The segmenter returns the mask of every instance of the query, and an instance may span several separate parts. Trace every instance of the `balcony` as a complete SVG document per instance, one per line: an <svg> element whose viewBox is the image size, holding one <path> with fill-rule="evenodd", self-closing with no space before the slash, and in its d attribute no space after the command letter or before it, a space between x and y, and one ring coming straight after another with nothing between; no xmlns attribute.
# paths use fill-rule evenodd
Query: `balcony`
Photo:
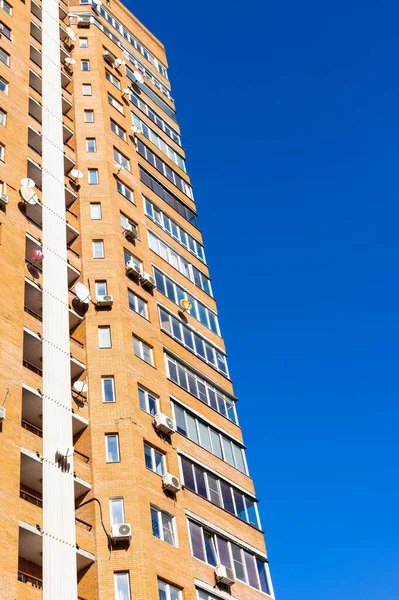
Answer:
<svg viewBox="0 0 399 600"><path fill-rule="evenodd" d="M28 130L28 145L36 152L41 156L42 154L42 133L29 125ZM66 175L73 169L76 163L74 159L69 155L64 152L64 171Z"/></svg>
<svg viewBox="0 0 399 600"><path fill-rule="evenodd" d="M32 269L36 270L41 274L42 270L40 263L36 264L33 263L30 257L30 250L40 250L42 246L41 247L41 242L28 233L26 235L26 244L25 261L30 265ZM69 257L67 270L68 274L68 287L71 287L76 280L80 277L80 270L76 268L76 267L69 263ZM75 262L80 263L79 259Z"/></svg>
<svg viewBox="0 0 399 600"><path fill-rule="evenodd" d="M42 94L42 78L40 74L36 71L30 67L29 72L29 83L30 87L36 91L41 97ZM63 94L67 96L69 103L72 95L66 90L63 81L66 82L66 86L71 80L70 76L66 76L61 79L62 85L64 89Z"/></svg>
<svg viewBox="0 0 399 600"><path fill-rule="evenodd" d="M34 160L28 157L27 164L27 176L35 181L36 186L40 191L42 188L42 169L41 165ZM67 209L77 198L77 194L65 184L65 200Z"/></svg>
<svg viewBox="0 0 399 600"><path fill-rule="evenodd" d="M42 321L42 290L40 286L25 277L25 297L24 303L25 311L32 315L40 321ZM70 304L69 309L69 326L71 331L75 329L83 320L84 316L75 311Z"/></svg>
<svg viewBox="0 0 399 600"><path fill-rule="evenodd" d="M31 0L31 12L35 17L41 21L42 21L42 9L41 5L40 5L33 0ZM59 7L59 17L62 22L65 18L66 18L67 14L66 10L60 4Z"/></svg>

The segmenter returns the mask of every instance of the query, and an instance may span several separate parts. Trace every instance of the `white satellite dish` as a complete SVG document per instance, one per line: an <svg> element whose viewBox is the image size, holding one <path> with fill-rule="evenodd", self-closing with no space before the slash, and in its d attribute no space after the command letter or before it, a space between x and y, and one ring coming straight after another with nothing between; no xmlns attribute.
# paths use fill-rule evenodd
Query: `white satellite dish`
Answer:
<svg viewBox="0 0 399 600"><path fill-rule="evenodd" d="M144 78L142 74L138 71L134 71L133 73L134 79L135 77L136 82L141 83L145 82L144 81Z"/></svg>
<svg viewBox="0 0 399 600"><path fill-rule="evenodd" d="M72 174L70 175L76 179L81 179L83 178L83 174L80 170L76 169L72 169L70 173Z"/></svg>
<svg viewBox="0 0 399 600"><path fill-rule="evenodd" d="M125 58L129 60L130 58L130 54L126 51L128 50L123 50L123 52L122 53Z"/></svg>
<svg viewBox="0 0 399 600"><path fill-rule="evenodd" d="M22 197L27 203L32 205L37 204L39 204L39 200L37 195L34 191L33 188L26 186L22 186L20 190L20 193Z"/></svg>
<svg viewBox="0 0 399 600"><path fill-rule="evenodd" d="M136 135L140 133L141 133L141 129L138 127L134 125L131 128L131 130L135 136Z"/></svg>
<svg viewBox="0 0 399 600"><path fill-rule="evenodd" d="M94 17L90 16L89 21L91 24L94 24L95 20Z"/></svg>
<svg viewBox="0 0 399 600"><path fill-rule="evenodd" d="M115 163L114 166L114 170L118 173L123 170L124 170L124 166L119 163Z"/></svg>
<svg viewBox="0 0 399 600"><path fill-rule="evenodd" d="M20 182L22 186L31 188L35 187L35 182L33 179L27 178L22 178Z"/></svg>
<svg viewBox="0 0 399 600"><path fill-rule="evenodd" d="M102 1L100 0L94 0L94 2L98 8L99 7L102 5Z"/></svg>
<svg viewBox="0 0 399 600"><path fill-rule="evenodd" d="M123 88L123 90L122 90L124 94L130 94L131 92L130 88Z"/></svg>
<svg viewBox="0 0 399 600"><path fill-rule="evenodd" d="M73 41L75 41L76 37L76 35L72 28L71 27L67 27L66 30L67 36Z"/></svg>
<svg viewBox="0 0 399 600"><path fill-rule="evenodd" d="M87 304L89 303L91 299L91 295L89 290L85 285L81 283L77 283L74 287L74 290L77 297L82 303Z"/></svg>
<svg viewBox="0 0 399 600"><path fill-rule="evenodd" d="M126 64L126 61L125 60L121 58L117 58L115 61L115 65L118 67Z"/></svg>
<svg viewBox="0 0 399 600"><path fill-rule="evenodd" d="M73 388L79 393L86 393L88 389L88 386L86 382L84 381L78 380L73 384Z"/></svg>
<svg viewBox="0 0 399 600"><path fill-rule="evenodd" d="M76 63L75 59L69 57L68 56L65 60L66 63L70 65L72 65Z"/></svg>

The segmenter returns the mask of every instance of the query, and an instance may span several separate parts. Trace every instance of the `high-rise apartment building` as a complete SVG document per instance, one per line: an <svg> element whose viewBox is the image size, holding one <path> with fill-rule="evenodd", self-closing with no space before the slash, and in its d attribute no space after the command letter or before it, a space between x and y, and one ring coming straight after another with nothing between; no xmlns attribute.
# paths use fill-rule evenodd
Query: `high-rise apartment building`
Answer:
<svg viewBox="0 0 399 600"><path fill-rule="evenodd" d="M1 451L0 500L2 551L0 555L0 600L183 600L258 599L274 597L253 483L249 473L216 309L172 97L163 45L117 0L95 3L88 0L0 0L0 321L1 333L0 441Z"/></svg>

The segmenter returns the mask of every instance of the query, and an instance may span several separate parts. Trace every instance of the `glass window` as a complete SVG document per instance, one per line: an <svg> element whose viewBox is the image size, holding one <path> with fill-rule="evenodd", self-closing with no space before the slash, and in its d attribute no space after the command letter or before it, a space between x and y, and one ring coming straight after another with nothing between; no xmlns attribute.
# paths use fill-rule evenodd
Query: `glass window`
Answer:
<svg viewBox="0 0 399 600"><path fill-rule="evenodd" d="M0 76L0 91L6 94L8 94L8 82L2 78Z"/></svg>
<svg viewBox="0 0 399 600"><path fill-rule="evenodd" d="M155 507L151 507L151 513L152 531L154 536L172 545L176 546L175 536L174 529L174 520L173 516Z"/></svg>
<svg viewBox="0 0 399 600"><path fill-rule="evenodd" d="M118 78L117 78L111 73L106 69L105 71L106 75L106 79L114 85L119 89L121 88L120 82Z"/></svg>
<svg viewBox="0 0 399 600"><path fill-rule="evenodd" d="M82 48L87 48L88 46L88 38L86 37L80 37L79 40L79 47Z"/></svg>
<svg viewBox="0 0 399 600"><path fill-rule="evenodd" d="M11 33L11 29L5 24L6 23L0 22L1 27L0 28L1 34L8 38L10 41L12 38Z"/></svg>
<svg viewBox="0 0 399 600"><path fill-rule="evenodd" d="M89 84L85 83L87 84L82 84L82 95L87 96L91 96L92 94L92 88L91 84Z"/></svg>
<svg viewBox="0 0 399 600"><path fill-rule="evenodd" d="M107 295L107 282L104 280L100 280L102 281L96 281L95 284L96 297L97 299L105 295Z"/></svg>
<svg viewBox="0 0 399 600"><path fill-rule="evenodd" d="M214 546L213 537L210 533L204 530L203 535L204 533L204 539L206 558L206 562L212 566L216 566L217 565L217 561L216 554Z"/></svg>
<svg viewBox="0 0 399 600"><path fill-rule="evenodd" d="M147 319L148 319L147 308L147 302L146 302L138 296L129 290L128 289L129 306L132 310L136 312L143 317Z"/></svg>
<svg viewBox="0 0 399 600"><path fill-rule="evenodd" d="M99 259L103 259L104 257L104 245L103 240L93 240L92 244L93 248L93 258Z"/></svg>
<svg viewBox="0 0 399 600"><path fill-rule="evenodd" d="M111 119L110 124L111 122L111 130L117 135L124 141L126 141L126 131L118 125L115 121Z"/></svg>
<svg viewBox="0 0 399 600"><path fill-rule="evenodd" d="M233 559L235 573L237 578L242 581L246 582L246 578L244 562L242 553L242 549L235 544L231 543L231 547Z"/></svg>
<svg viewBox="0 0 399 600"><path fill-rule="evenodd" d="M88 169L88 183L92 185L98 184L99 182L99 180L98 169Z"/></svg>
<svg viewBox="0 0 399 600"><path fill-rule="evenodd" d="M101 211L101 204L99 203L91 203L90 206L90 218L93 220L101 220L102 216Z"/></svg>
<svg viewBox="0 0 399 600"><path fill-rule="evenodd" d="M118 150L114 147L114 160L118 163L125 169L129 171L130 171L130 163L129 159L125 156Z"/></svg>
<svg viewBox="0 0 399 600"><path fill-rule="evenodd" d="M99 348L111 348L111 336L110 327L108 326L99 326L98 328L98 332Z"/></svg>
<svg viewBox="0 0 399 600"><path fill-rule="evenodd" d="M134 348L134 352L136 356L137 356L149 364L153 366L153 359L152 348L135 336L133 336Z"/></svg>
<svg viewBox="0 0 399 600"><path fill-rule="evenodd" d="M96 151L96 139L94 138L86 138L86 151L91 153L95 153Z"/></svg>
<svg viewBox="0 0 399 600"><path fill-rule="evenodd" d="M134 198L133 191L119 180L118 178L117 180L117 189L119 193L120 193L131 202L134 203Z"/></svg>
<svg viewBox="0 0 399 600"><path fill-rule="evenodd" d="M81 60L81 70L84 71L90 71L90 61L86 59L85 60Z"/></svg>
<svg viewBox="0 0 399 600"><path fill-rule="evenodd" d="M269 583L269 579L268 576L266 563L258 559L256 559L258 573L260 582L261 590L266 593L270 595L271 591Z"/></svg>
<svg viewBox="0 0 399 600"><path fill-rule="evenodd" d="M4 126L6 126L7 114L4 110L0 109L0 124Z"/></svg>
<svg viewBox="0 0 399 600"><path fill-rule="evenodd" d="M119 572L114 574L115 598L115 600L131 600L130 587L129 576L129 572Z"/></svg>
<svg viewBox="0 0 399 600"><path fill-rule="evenodd" d="M84 122L89 123L93 123L94 121L94 111L92 110L84 110Z"/></svg>
<svg viewBox="0 0 399 600"><path fill-rule="evenodd" d="M7 14L11 16L12 14L12 6L5 0L0 0L0 6Z"/></svg>
<svg viewBox="0 0 399 600"><path fill-rule="evenodd" d="M106 452L106 462L111 463L120 461L119 445L118 434L105 434Z"/></svg>
<svg viewBox="0 0 399 600"><path fill-rule="evenodd" d="M102 397L104 403L112 403L116 401L115 394L115 385L113 376L102 376Z"/></svg>
<svg viewBox="0 0 399 600"><path fill-rule="evenodd" d="M124 503L123 498L112 498L109 500L110 506L110 521L111 525L116 525L121 524L125 522L124 509Z"/></svg>
<svg viewBox="0 0 399 600"><path fill-rule="evenodd" d="M165 582L161 580L158 580L158 584L159 600L181 600L181 590L171 584Z"/></svg>
<svg viewBox="0 0 399 600"><path fill-rule="evenodd" d="M139 400L140 405L141 409L150 414L154 416L158 413L158 399L156 396L140 386L138 386Z"/></svg>
<svg viewBox="0 0 399 600"><path fill-rule="evenodd" d="M145 463L147 468L152 471L162 476L165 472L165 458L163 454L150 445L144 442L144 449Z"/></svg>
<svg viewBox="0 0 399 600"><path fill-rule="evenodd" d="M123 105L115 99L112 95L108 93L108 102L117 110L122 114L123 114Z"/></svg>
<svg viewBox="0 0 399 600"><path fill-rule="evenodd" d="M191 543L192 551L193 556L205 562L205 553L203 539L202 531L202 527L191 521L189 521L189 527Z"/></svg>
<svg viewBox="0 0 399 600"><path fill-rule="evenodd" d="M10 55L5 51L1 48L0 49L0 61L9 66L10 60Z"/></svg>

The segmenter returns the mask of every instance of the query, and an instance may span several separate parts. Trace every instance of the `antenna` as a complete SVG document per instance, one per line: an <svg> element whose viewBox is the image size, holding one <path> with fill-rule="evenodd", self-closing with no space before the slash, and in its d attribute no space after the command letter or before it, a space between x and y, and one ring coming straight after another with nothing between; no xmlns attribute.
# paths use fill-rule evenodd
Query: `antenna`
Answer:
<svg viewBox="0 0 399 600"><path fill-rule="evenodd" d="M81 283L77 283L74 287L74 290L77 297L82 303L87 304L91 301L91 295L89 290L85 285Z"/></svg>
<svg viewBox="0 0 399 600"><path fill-rule="evenodd" d="M26 186L22 186L20 190L21 197L22 197L25 202L32 205L36 204L40 204L40 202L37 195L34 191L33 188Z"/></svg>
<svg viewBox="0 0 399 600"><path fill-rule="evenodd" d="M134 71L133 74L133 75L135 79L136 83L142 83L144 82L144 78L142 74L138 71Z"/></svg>
<svg viewBox="0 0 399 600"><path fill-rule="evenodd" d="M10 393L9 389L8 387L4 397L3 402L1 406L3 407L6 401L7 397Z"/></svg>
<svg viewBox="0 0 399 600"><path fill-rule="evenodd" d="M76 38L76 34L75 33L71 27L67 27L66 30L67 35L68 37L71 41L75 41Z"/></svg>
<svg viewBox="0 0 399 600"><path fill-rule="evenodd" d="M22 186L25 186L31 188L35 187L35 182L33 179L27 178L22 178L20 182Z"/></svg>
<svg viewBox="0 0 399 600"><path fill-rule="evenodd" d="M78 380L73 384L73 388L80 394L82 393L86 393L88 389L88 383L87 385L86 381Z"/></svg>

